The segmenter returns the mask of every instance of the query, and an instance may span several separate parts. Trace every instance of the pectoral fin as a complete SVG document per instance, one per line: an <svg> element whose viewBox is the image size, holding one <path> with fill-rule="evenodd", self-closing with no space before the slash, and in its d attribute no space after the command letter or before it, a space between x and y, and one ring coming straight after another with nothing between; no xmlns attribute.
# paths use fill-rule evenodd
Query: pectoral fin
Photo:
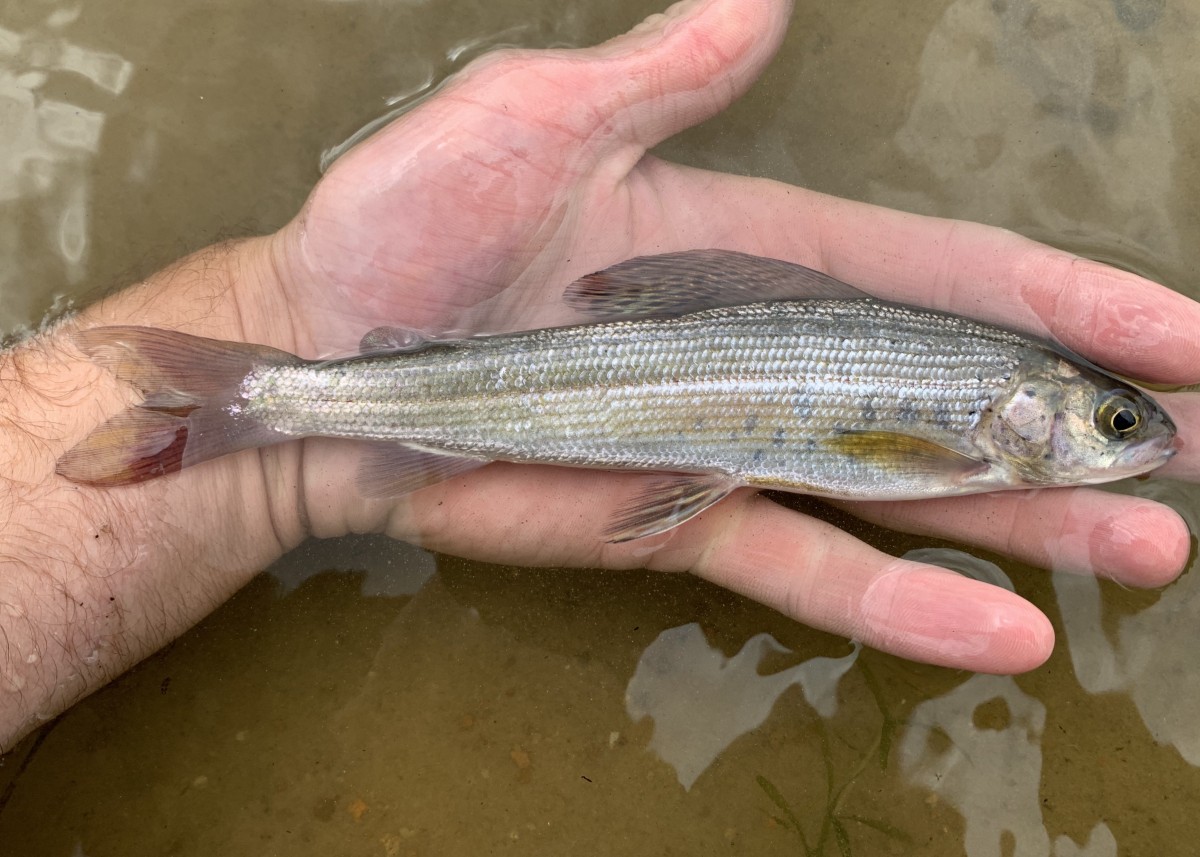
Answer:
<svg viewBox="0 0 1200 857"><path fill-rule="evenodd" d="M826 448L852 457L892 474L903 475L929 480L940 480L948 484L955 484L987 470L989 466L987 462L926 439L909 435L884 431L848 431L823 441Z"/></svg>
<svg viewBox="0 0 1200 857"><path fill-rule="evenodd" d="M651 477L646 487L631 503L616 514L605 533L609 542L615 543L628 541L660 533L682 524L724 498L742 483L725 475L687 475Z"/></svg>
<svg viewBox="0 0 1200 857"><path fill-rule="evenodd" d="M774 300L823 298L848 300L870 298L867 294L826 274L794 263L727 250L702 249L633 258L581 278L567 288L563 298L568 305L595 320L672 317L708 309Z"/></svg>
<svg viewBox="0 0 1200 857"><path fill-rule="evenodd" d="M366 498L391 498L401 496L486 465L488 460L429 449L412 447L396 443L379 442L369 444L360 463L356 481L359 492Z"/></svg>

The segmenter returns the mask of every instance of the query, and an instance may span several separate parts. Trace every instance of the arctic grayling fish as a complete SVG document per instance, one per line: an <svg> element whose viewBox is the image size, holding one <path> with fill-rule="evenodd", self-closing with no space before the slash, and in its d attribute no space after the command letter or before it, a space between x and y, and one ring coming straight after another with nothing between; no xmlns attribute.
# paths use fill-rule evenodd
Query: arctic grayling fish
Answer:
<svg viewBox="0 0 1200 857"><path fill-rule="evenodd" d="M107 421L58 461L57 472L76 482L104 487L139 482L235 451L298 438L322 436L370 440L357 483L367 497L405 494L496 460L656 472L643 494L611 523L607 534L614 542L643 537L681 524L741 486L759 486L845 499L912 499L1037 486L1099 483L1148 472L1173 455L1174 425L1152 398L1053 345L966 318L876 300L838 281L799 265L726 251L704 250L637 258L581 279L568 288L565 301L595 323L451 341L425 341L411 331L384 327L365 336L361 357L312 362L263 346L216 341L153 328L109 327L81 331L73 339L85 353L146 393L144 401Z"/></svg>

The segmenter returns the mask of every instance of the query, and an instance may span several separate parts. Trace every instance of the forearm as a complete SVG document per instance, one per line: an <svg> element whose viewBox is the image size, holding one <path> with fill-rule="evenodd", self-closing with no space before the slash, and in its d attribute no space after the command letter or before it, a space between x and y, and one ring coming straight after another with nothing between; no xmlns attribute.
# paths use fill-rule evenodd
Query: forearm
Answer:
<svg viewBox="0 0 1200 857"><path fill-rule="evenodd" d="M298 526L272 520L260 456L249 452L178 476L126 488L98 489L76 485L55 474L56 459L107 417L136 401L137 393L93 365L69 343L70 332L78 327L117 323L161 326L227 339L267 335L285 339L283 331L247 330L246 296L270 293L269 241L256 240L204 250L143 283L103 301L74 318L0 355L0 736L1 749L190 627L299 537ZM273 318L270 313L250 313L250 319Z"/></svg>

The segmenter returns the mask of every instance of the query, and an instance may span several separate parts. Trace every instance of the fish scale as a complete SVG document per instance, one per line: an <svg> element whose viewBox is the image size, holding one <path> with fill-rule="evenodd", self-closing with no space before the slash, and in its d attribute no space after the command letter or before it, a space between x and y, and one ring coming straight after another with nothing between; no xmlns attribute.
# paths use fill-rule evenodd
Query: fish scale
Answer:
<svg viewBox="0 0 1200 857"><path fill-rule="evenodd" d="M974 322L873 301L808 301L770 302L708 310L679 319L622 321L436 344L419 352L318 365L267 367L247 378L242 392L249 416L283 435L325 435L416 443L493 459L690 472L716 469L755 482L803 485L807 490L844 495L854 483L878 492L878 468L851 455L829 451L813 444L851 430L917 430L936 443L959 449L984 405L1006 384L1029 349L1027 340Z"/></svg>

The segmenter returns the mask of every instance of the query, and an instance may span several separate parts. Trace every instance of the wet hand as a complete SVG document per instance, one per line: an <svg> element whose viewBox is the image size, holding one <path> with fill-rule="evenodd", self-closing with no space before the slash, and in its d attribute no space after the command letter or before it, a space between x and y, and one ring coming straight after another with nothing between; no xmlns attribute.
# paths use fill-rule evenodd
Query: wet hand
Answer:
<svg viewBox="0 0 1200 857"><path fill-rule="evenodd" d="M285 291L242 306L247 338L276 326L284 306L292 342L263 339L311 355L350 350L364 331L391 323L438 334L521 329L571 320L559 298L570 280L628 257L691 248L720 247L795 261L822 270L884 298L930 306L1049 335L1108 369L1164 384L1198 381L1200 307L1163 287L993 228L890 211L775 183L676 166L645 154L652 145L720 111L753 82L781 41L789 9L786 2L712 0L682 5L606 45L579 51L499 52L473 64L420 107L347 154L320 183L296 221L276 236L274 255ZM879 552L842 532L746 490L673 532L623 545L604 544L609 516L638 491L645 476L499 463L392 503L362 500L353 491L353 445L309 440L301 465L268 467L268 495L285 518L307 511L306 529L318 535L381 530L438 550L499 562L687 570L775 607L796 619L910 658L984 671L1016 672L1038 665L1053 647L1053 630L1038 608L1004 590ZM1158 503L1085 489L1057 489L905 503L846 504L854 513L886 525L987 547L1044 567L1108 576L1136 586L1159 585L1179 574L1188 552L1188 531L1178 515ZM1184 441L1173 474L1190 478L1200 469L1189 442L1200 414L1193 398L1169 396Z"/></svg>

